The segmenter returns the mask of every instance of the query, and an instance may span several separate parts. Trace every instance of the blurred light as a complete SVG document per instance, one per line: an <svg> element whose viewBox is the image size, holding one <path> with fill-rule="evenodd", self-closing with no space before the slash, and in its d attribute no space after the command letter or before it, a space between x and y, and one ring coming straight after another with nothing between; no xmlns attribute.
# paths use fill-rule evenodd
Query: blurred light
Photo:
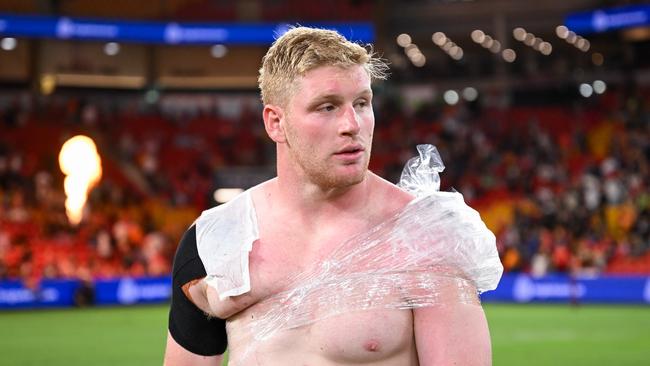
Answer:
<svg viewBox="0 0 650 366"><path fill-rule="evenodd" d="M228 50L226 46L222 44L216 44L211 47L211 53L212 57L217 58L221 58L225 56L227 54Z"/></svg>
<svg viewBox="0 0 650 366"><path fill-rule="evenodd" d="M405 53L406 53L410 52L408 51L414 49L418 49L418 46L415 44L411 43L406 46L405 47Z"/></svg>
<svg viewBox="0 0 650 366"><path fill-rule="evenodd" d="M421 52L417 46L413 44L408 46L405 51L406 55L410 58L412 58L416 55L421 54Z"/></svg>
<svg viewBox="0 0 650 366"><path fill-rule="evenodd" d="M498 40L494 40L494 41L492 45L489 49L492 53L499 53L501 49L501 44Z"/></svg>
<svg viewBox="0 0 650 366"><path fill-rule="evenodd" d="M104 45L104 53L109 56L114 56L118 54L120 50L120 46L119 43L113 42L109 42Z"/></svg>
<svg viewBox="0 0 650 366"><path fill-rule="evenodd" d="M446 90L443 96L444 101L449 105L453 105L457 104L459 100L459 96L457 92L453 90Z"/></svg>
<svg viewBox="0 0 650 366"><path fill-rule="evenodd" d="M433 43L441 47L447 42L447 38L445 34L441 32L436 32L432 35L432 39Z"/></svg>
<svg viewBox="0 0 650 366"><path fill-rule="evenodd" d="M556 27L556 34L559 38L564 39L566 39L569 33L569 31L567 27L563 25L559 25L561 26Z"/></svg>
<svg viewBox="0 0 650 366"><path fill-rule="evenodd" d="M606 84L604 81L600 80L595 80L593 83L593 89L596 94L603 94L606 90Z"/></svg>
<svg viewBox="0 0 650 366"><path fill-rule="evenodd" d="M65 206L68 219L71 224L76 225L80 223L82 218L83 209L86 203L88 194L91 188L97 184L102 175L101 160L94 142L91 138L82 135L78 135L71 138L64 143L59 154L59 163L61 171L66 175L64 182L64 190L66 195Z"/></svg>
<svg viewBox="0 0 650 366"><path fill-rule="evenodd" d="M539 48L540 48L540 52L544 55L548 56L549 55L552 53L552 45L548 42L542 42Z"/></svg>
<svg viewBox="0 0 650 366"><path fill-rule="evenodd" d="M9 37L4 37L0 42L0 46L3 50L8 51L10 51L16 48L17 44L17 40L15 38Z"/></svg>
<svg viewBox="0 0 650 366"><path fill-rule="evenodd" d="M415 63L419 63L423 61L421 60L426 60L425 56L421 53L420 52L410 57L411 61Z"/></svg>
<svg viewBox="0 0 650 366"><path fill-rule="evenodd" d="M463 89L462 94L463 98L466 100L471 102L476 100L478 96L478 92L475 88L471 87L467 87Z"/></svg>
<svg viewBox="0 0 650 366"><path fill-rule="evenodd" d="M579 48L577 49L582 49L585 45L585 41L587 41L583 38L578 38L576 42L575 43L575 47Z"/></svg>
<svg viewBox="0 0 650 366"><path fill-rule="evenodd" d="M488 35L487 34L484 38L483 43L482 41L481 46L485 48L489 48L493 45L494 41L492 37Z"/></svg>
<svg viewBox="0 0 650 366"><path fill-rule="evenodd" d="M471 32L471 37L474 42L479 44L482 43L485 38L485 34L483 31L479 30L475 30Z"/></svg>
<svg viewBox="0 0 650 366"><path fill-rule="evenodd" d="M436 32L432 37L433 42L437 45L452 58L455 60L460 60L463 56L463 52L462 48L458 46L448 38L441 32Z"/></svg>
<svg viewBox="0 0 650 366"><path fill-rule="evenodd" d="M592 54L592 63L597 66L602 66L603 62L604 62L604 58L602 54L598 52L596 52Z"/></svg>
<svg viewBox="0 0 650 366"><path fill-rule="evenodd" d="M402 47L405 47L409 45L412 41L412 39L410 35L405 33L401 33L403 34L398 35L396 39L397 44Z"/></svg>
<svg viewBox="0 0 650 366"><path fill-rule="evenodd" d="M419 67L423 67L426 63L426 58L423 54L419 54L411 60L414 66Z"/></svg>
<svg viewBox="0 0 650 366"><path fill-rule="evenodd" d="M145 94L145 101L150 104L154 104L159 100L160 94L157 89L149 89Z"/></svg>
<svg viewBox="0 0 650 366"><path fill-rule="evenodd" d="M225 203L236 197L238 195L243 192L243 189L239 188L222 188L215 190L215 191L213 195L214 200L218 203Z"/></svg>
<svg viewBox="0 0 650 366"><path fill-rule="evenodd" d="M418 63L422 61L416 61L419 60L422 58L424 58L424 55L420 52L418 52L408 57L411 62L414 63Z"/></svg>
<svg viewBox="0 0 650 366"><path fill-rule="evenodd" d="M520 41L524 41L525 38L527 33L524 28L518 27L513 30L513 36L516 40Z"/></svg>
<svg viewBox="0 0 650 366"><path fill-rule="evenodd" d="M56 79L53 75L47 74L45 74L41 77L40 82L40 89L42 94L44 95L48 95L52 93L55 89L56 87Z"/></svg>
<svg viewBox="0 0 650 366"><path fill-rule="evenodd" d="M543 41L541 38L537 37L535 37L533 41L532 48L536 50L536 51L540 51L540 48L541 44Z"/></svg>
<svg viewBox="0 0 650 366"><path fill-rule="evenodd" d="M442 48L445 52L448 52L452 49L451 48L456 46L456 44L450 41L449 41L443 45Z"/></svg>
<svg viewBox="0 0 650 366"><path fill-rule="evenodd" d="M591 85L585 83L581 83L579 87L579 91L582 96L586 98L590 97L593 93L593 89Z"/></svg>
<svg viewBox="0 0 650 366"><path fill-rule="evenodd" d="M505 61L509 63L511 63L515 61L516 57L516 53L514 50L510 49L504 49L502 52L502 56Z"/></svg>
<svg viewBox="0 0 650 366"><path fill-rule="evenodd" d="M449 54L451 57L457 60L458 60L463 57L463 52L462 48L458 46L455 46L450 49Z"/></svg>
<svg viewBox="0 0 650 366"><path fill-rule="evenodd" d="M588 52L590 48L590 42L588 40L584 39L583 47L580 47L580 50L584 52Z"/></svg>
<svg viewBox="0 0 650 366"><path fill-rule="evenodd" d="M525 36L523 43L524 42L527 46L531 46L534 44L535 36L535 35L531 33L527 33Z"/></svg>
<svg viewBox="0 0 650 366"><path fill-rule="evenodd" d="M577 39L577 35L572 31L569 31L566 38L566 42L570 44L574 44L575 43Z"/></svg>

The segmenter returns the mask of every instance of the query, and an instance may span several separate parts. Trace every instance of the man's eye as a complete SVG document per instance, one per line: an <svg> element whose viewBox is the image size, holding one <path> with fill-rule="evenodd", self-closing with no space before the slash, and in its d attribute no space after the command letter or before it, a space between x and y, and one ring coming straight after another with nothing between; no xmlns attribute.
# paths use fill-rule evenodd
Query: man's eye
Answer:
<svg viewBox="0 0 650 366"><path fill-rule="evenodd" d="M334 110L335 108L335 106L330 104L326 105L324 105L319 108L318 110L324 112L330 112Z"/></svg>
<svg viewBox="0 0 650 366"><path fill-rule="evenodd" d="M368 106L368 102L365 100L361 100L357 101L355 105L357 106L355 107L360 107L362 108Z"/></svg>

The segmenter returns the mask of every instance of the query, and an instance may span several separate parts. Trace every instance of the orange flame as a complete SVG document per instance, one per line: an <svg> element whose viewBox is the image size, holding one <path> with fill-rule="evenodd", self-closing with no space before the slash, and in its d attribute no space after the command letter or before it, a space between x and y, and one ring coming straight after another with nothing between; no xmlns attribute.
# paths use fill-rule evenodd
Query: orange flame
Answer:
<svg viewBox="0 0 650 366"><path fill-rule="evenodd" d="M65 206L67 215L70 223L77 226L81 221L83 213L83 209L86 203L89 191L98 183L102 175L101 160L95 144L91 138L82 135L78 135L71 138L64 143L59 154L59 164L62 171L66 176L64 183L64 189L66 196Z"/></svg>

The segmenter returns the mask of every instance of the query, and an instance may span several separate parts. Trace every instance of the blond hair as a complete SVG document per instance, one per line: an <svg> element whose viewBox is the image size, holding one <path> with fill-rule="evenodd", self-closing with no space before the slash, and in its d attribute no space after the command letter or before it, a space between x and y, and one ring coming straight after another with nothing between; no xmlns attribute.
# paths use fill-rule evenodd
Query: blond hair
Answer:
<svg viewBox="0 0 650 366"><path fill-rule="evenodd" d="M296 27L291 29L275 41L263 58L258 80L262 100L264 104L275 104L283 106L288 102L292 92L295 88L293 84L296 78L315 68L322 66L332 66L347 67L358 65L363 66L373 80L386 78L388 67L385 62L374 54L370 45L366 48L356 43L349 41L336 31L305 27Z"/></svg>

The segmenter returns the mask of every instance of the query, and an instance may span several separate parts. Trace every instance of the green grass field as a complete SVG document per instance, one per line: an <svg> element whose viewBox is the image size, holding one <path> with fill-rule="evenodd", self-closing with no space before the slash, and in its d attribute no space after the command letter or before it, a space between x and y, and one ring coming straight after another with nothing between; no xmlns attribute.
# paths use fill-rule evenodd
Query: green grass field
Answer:
<svg viewBox="0 0 650 366"><path fill-rule="evenodd" d="M650 365L650 307L598 306L570 307L566 306L498 305L485 305L492 335L495 365ZM166 333L167 306L162 306L143 307L0 312L0 365L46 365L50 366L67 365L161 365Z"/></svg>

